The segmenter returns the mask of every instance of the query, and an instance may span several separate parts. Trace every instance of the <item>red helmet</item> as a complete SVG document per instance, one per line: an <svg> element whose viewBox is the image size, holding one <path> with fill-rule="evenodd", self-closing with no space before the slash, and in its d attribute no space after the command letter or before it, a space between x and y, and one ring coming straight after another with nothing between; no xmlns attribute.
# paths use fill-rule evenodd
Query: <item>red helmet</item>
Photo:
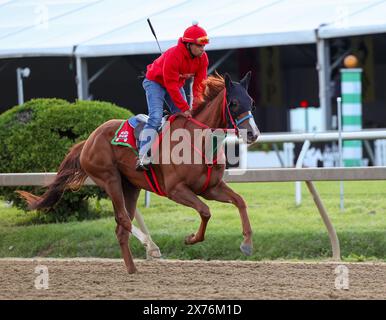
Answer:
<svg viewBox="0 0 386 320"><path fill-rule="evenodd" d="M193 22L191 26L186 29L183 35L182 40L184 42L193 43L199 45L205 45L209 43L209 39L205 30L202 28L198 26L198 22Z"/></svg>

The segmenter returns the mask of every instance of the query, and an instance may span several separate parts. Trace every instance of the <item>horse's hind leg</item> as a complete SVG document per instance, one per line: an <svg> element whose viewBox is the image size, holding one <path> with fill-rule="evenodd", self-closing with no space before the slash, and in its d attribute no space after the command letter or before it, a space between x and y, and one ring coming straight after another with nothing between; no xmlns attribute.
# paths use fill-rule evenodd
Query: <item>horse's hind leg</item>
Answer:
<svg viewBox="0 0 386 320"><path fill-rule="evenodd" d="M211 216L209 208L205 203L200 200L196 194L192 192L189 188L182 184L180 184L173 189L168 192L170 199L176 202L184 205L193 208L199 212L201 219L201 223L199 229L196 234L191 234L185 238L185 244L194 244L203 241L205 236L206 227L209 220Z"/></svg>

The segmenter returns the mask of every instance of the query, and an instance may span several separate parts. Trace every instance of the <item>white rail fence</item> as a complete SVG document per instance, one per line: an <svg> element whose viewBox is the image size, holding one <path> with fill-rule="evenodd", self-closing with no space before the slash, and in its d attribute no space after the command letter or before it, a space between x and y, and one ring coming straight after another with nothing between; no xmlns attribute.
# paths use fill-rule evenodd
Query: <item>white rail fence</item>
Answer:
<svg viewBox="0 0 386 320"><path fill-rule="evenodd" d="M320 142L337 141L339 138L339 131L328 131L326 132L302 133L267 133L260 136L255 144L264 143L295 142L303 142L307 140L311 142ZM365 129L367 130L355 131L345 131L341 132L343 140L365 140L386 139L386 129Z"/></svg>
<svg viewBox="0 0 386 320"><path fill-rule="evenodd" d="M341 255L339 241L338 237L320 197L312 181L337 181L386 180L386 167L354 167L352 168L286 168L264 169L233 169L225 171L224 180L228 182L246 183L251 182L283 182L304 181L313 198L315 204L327 229L332 248L333 260L340 260ZM56 173L0 173L0 186L43 186L52 182L55 177ZM159 248L153 243L140 214L137 212L138 217L142 222L140 228L144 233L137 229L133 230L133 234L145 245L146 241L150 241L152 246L152 250ZM87 185L94 185L94 182L88 178L85 183Z"/></svg>
<svg viewBox="0 0 386 320"><path fill-rule="evenodd" d="M240 146L240 160L247 157L247 150L252 146L256 144L267 143L271 143L277 148L277 143L284 143L283 147L289 149L283 151L287 158L293 158L293 149L286 144L301 143L315 143L335 141L339 141L339 131L328 131L326 132L300 133L290 133L286 132L278 133L265 133L260 136L257 141L248 147L244 144L240 143L239 139L235 137L229 137L226 139L227 143L238 143ZM378 166L385 165L386 159L386 129L365 129L367 130L355 131L342 131L341 134L342 140L363 140L366 149L373 163ZM293 161L284 161L279 155L279 151L275 149L277 155L282 166L283 167L291 167L294 165ZM367 140L376 140L374 144L374 150L373 150ZM292 157L288 155L292 153Z"/></svg>
<svg viewBox="0 0 386 320"><path fill-rule="evenodd" d="M254 144L267 143L303 143L302 150L296 162L296 167L300 169L303 165L304 158L311 144L317 142L323 142L338 141L341 134L342 140L363 140L366 149L373 163L377 166L386 166L386 129L382 128L383 129L367 129L359 131L342 131L340 134L339 131L316 132L308 133L268 133L262 134ZM296 205L301 205L301 186L299 181L295 180L295 201ZM247 158L247 147L243 146L240 150L240 158ZM375 152L371 148L368 140L376 140L374 144ZM228 139L228 141L233 143L237 142L236 136ZM289 162L281 160L277 150L277 155L282 165ZM287 153L286 158L292 158Z"/></svg>

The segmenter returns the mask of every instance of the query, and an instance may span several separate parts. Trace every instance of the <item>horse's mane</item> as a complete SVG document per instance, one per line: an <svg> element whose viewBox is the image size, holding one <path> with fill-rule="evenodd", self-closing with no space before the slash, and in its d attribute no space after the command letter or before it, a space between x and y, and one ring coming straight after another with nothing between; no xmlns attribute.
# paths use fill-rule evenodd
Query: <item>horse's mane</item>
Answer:
<svg viewBox="0 0 386 320"><path fill-rule="evenodd" d="M199 95L198 94L196 105L193 112L193 116L201 112L202 109L211 101L218 96L218 95L225 87L225 81L223 77L216 72L215 74L210 76L202 82Z"/></svg>

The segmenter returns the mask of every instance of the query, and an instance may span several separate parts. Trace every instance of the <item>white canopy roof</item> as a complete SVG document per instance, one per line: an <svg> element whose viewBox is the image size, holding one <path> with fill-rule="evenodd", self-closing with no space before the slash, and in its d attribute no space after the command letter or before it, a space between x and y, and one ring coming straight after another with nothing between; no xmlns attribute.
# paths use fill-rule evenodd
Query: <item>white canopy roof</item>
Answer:
<svg viewBox="0 0 386 320"><path fill-rule="evenodd" d="M342 11L342 17L334 21L330 24L320 29L319 36L325 38L329 38L360 35L367 34L386 33L386 1L368 1L370 2L364 10L357 10L348 16L344 16L344 11Z"/></svg>
<svg viewBox="0 0 386 320"><path fill-rule="evenodd" d="M0 58L9 57L71 55L88 57L139 54L158 53L158 47L145 19L150 18L157 34L162 49L165 50L174 44L193 20L197 20L208 32L211 42L206 48L210 50L292 44L316 43L316 29L320 37L326 38L386 32L386 1L373 0L223 0L219 2L203 0L21 0L0 0Z"/></svg>

